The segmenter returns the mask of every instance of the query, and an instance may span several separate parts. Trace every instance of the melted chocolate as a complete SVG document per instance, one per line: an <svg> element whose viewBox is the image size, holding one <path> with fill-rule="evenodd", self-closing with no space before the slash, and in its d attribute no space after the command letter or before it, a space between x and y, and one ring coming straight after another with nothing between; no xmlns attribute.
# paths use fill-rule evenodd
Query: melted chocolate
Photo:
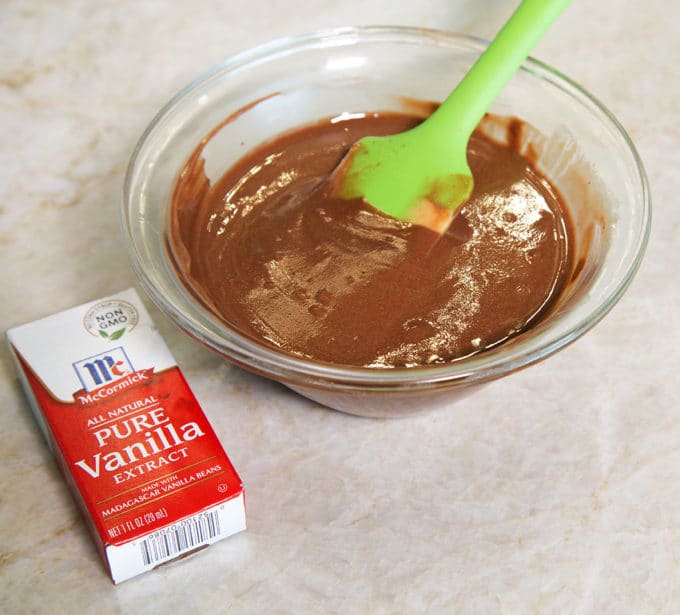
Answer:
<svg viewBox="0 0 680 615"><path fill-rule="evenodd" d="M415 366L452 361L488 349L529 328L550 308L564 287L571 267L570 232L565 210L556 189L511 147L498 144L476 131L470 142L468 157L475 181L475 190L444 235L391 219L360 200L348 201L335 198L327 178L352 143L363 136L394 133L413 127L420 119L402 114L374 114L361 118L321 122L286 133L245 156L212 187L203 173L202 146L198 148L177 183L172 205L171 244L181 279L223 320L238 331L291 354L329 363L376 367Z"/></svg>

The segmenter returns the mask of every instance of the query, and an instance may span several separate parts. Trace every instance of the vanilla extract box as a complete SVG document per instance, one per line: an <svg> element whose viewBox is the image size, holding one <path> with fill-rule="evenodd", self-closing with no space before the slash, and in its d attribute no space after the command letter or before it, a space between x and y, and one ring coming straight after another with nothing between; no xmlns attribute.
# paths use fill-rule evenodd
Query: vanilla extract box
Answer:
<svg viewBox="0 0 680 615"><path fill-rule="evenodd" d="M185 379L135 291L131 289L9 330L7 336L19 377L41 429L85 517L115 584L245 529L245 503L242 483Z"/></svg>

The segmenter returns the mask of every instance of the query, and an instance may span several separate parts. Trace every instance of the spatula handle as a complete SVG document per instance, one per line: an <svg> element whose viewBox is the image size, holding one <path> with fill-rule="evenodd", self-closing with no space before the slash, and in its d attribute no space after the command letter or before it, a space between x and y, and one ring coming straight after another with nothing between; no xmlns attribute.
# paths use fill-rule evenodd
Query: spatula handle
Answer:
<svg viewBox="0 0 680 615"><path fill-rule="evenodd" d="M541 37L571 1L569 0L523 0L519 6L492 42L463 79L433 115L427 123L437 123L437 130L450 131L455 126L459 137L467 140L494 100L526 59Z"/></svg>

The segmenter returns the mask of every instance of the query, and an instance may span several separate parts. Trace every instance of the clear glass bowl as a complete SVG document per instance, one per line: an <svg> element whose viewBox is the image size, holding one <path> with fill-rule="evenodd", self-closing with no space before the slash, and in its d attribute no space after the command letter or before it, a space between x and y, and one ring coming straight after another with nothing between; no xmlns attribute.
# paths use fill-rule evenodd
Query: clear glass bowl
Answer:
<svg viewBox="0 0 680 615"><path fill-rule="evenodd" d="M491 350L460 361L429 367L401 369L352 368L303 360L259 344L223 324L194 298L179 279L168 250L169 204L177 175L201 140L211 134L204 152L208 176L214 180L251 148L289 128L344 112L415 109L414 100L442 101L485 48L485 41L456 34L412 28L369 27L336 29L276 41L235 56L188 85L161 110L143 134L131 158L124 183L122 210L123 233L135 271L154 302L185 332L235 364L283 383L305 396L337 410L368 416L395 416L438 407L446 407L484 383L542 360L588 331L612 308L629 284L641 260L649 233L651 213L648 185L640 158L621 125L598 101L572 81L540 62L529 59L490 109L495 116L517 116L534 128L523 132L525 147L538 155L538 165L563 194L575 223L577 259L571 282L559 304L534 328ZM487 129L503 139L503 121L488 123ZM210 132L230 116L220 130Z"/></svg>

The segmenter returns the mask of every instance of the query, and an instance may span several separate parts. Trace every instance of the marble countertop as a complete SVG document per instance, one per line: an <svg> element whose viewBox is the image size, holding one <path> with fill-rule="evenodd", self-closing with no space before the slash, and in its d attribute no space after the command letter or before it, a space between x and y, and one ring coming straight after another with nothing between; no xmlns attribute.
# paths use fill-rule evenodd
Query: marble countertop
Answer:
<svg viewBox="0 0 680 615"><path fill-rule="evenodd" d="M6 347L0 348L0 613L318 613L680 613L680 264L678 182L680 163L680 39L677 35L680 5L665 0L574 2L533 54L566 73L600 98L625 125L647 166L654 202L654 224L646 259L630 289L608 317L583 339L541 364L490 385L468 400L443 411L396 420L362 419L327 410L277 385L229 365L185 336L154 309L153 315L243 479L247 490L249 529L190 558L116 586L111 583L17 384ZM491 37L515 4L506 0L336 1L249 1L23 0L4 2L0 22L0 330L133 286L135 280L119 231L119 197L125 165L137 139L158 108L185 83L234 52L277 37L334 25L403 24L440 28Z"/></svg>

